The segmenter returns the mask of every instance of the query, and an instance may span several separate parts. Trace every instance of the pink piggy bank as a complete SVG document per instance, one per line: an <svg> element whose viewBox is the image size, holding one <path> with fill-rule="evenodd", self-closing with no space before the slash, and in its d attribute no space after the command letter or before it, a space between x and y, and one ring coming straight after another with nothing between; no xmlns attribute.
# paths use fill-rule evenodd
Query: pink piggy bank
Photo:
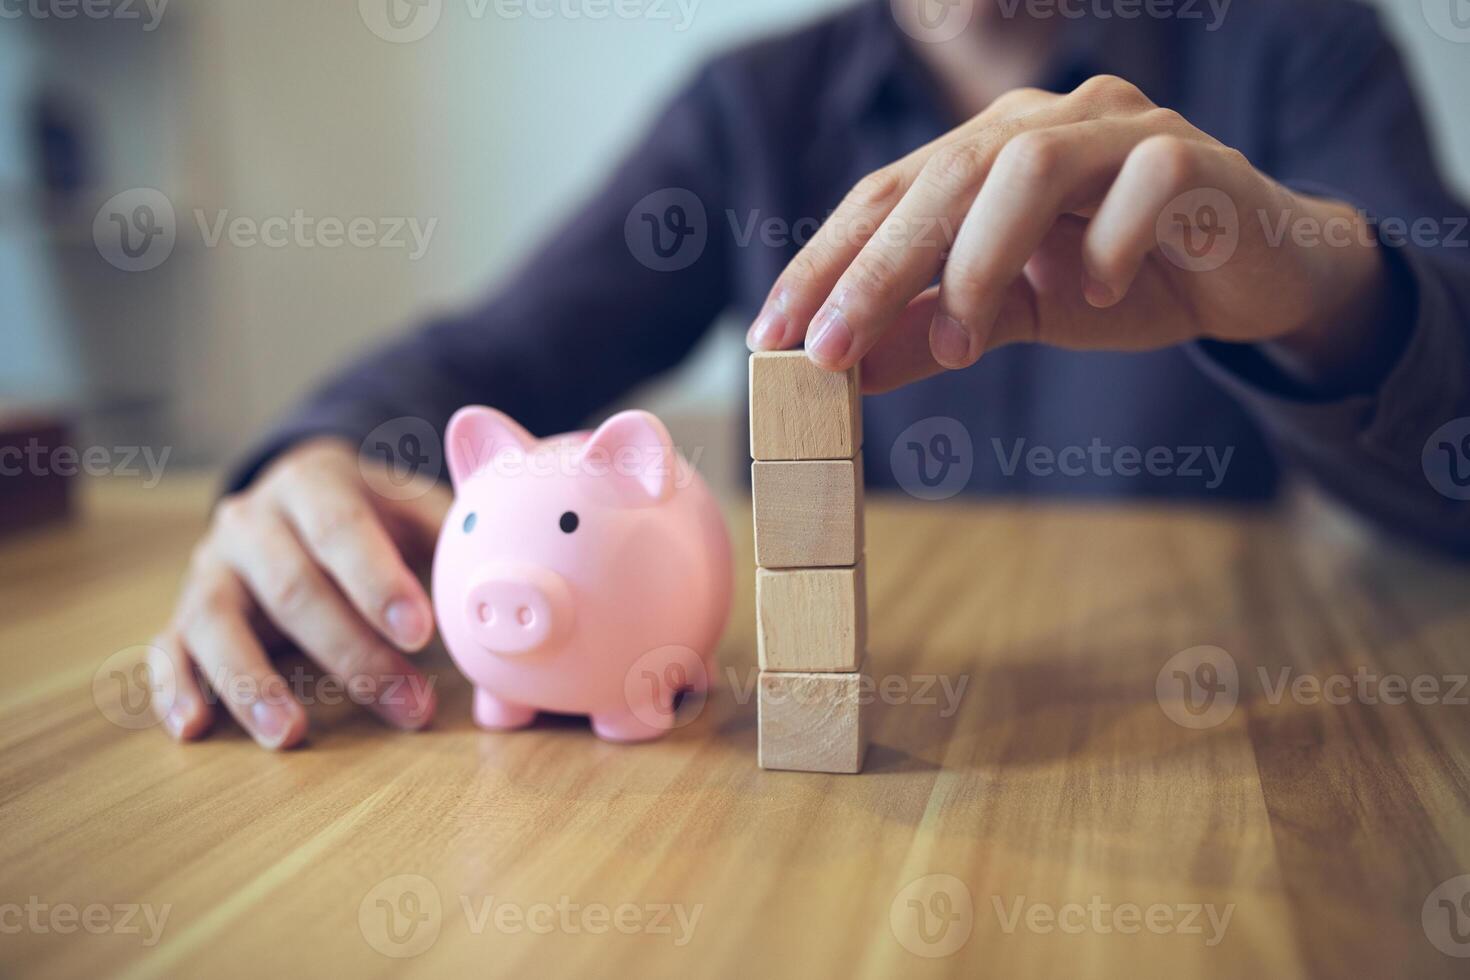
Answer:
<svg viewBox="0 0 1470 980"><path fill-rule="evenodd" d="M433 605L442 637L455 663L475 685L474 720L488 730L511 730L529 725L539 711L588 715L598 736L614 742L657 738L674 726L674 697L679 690L706 691L713 652L729 615L732 593L730 542L722 513L701 477L675 450L666 427L648 412L628 411L612 416L596 430L537 440L511 418L493 409L474 405L456 412L446 431L446 455L456 497L439 539L433 565Z"/></svg>

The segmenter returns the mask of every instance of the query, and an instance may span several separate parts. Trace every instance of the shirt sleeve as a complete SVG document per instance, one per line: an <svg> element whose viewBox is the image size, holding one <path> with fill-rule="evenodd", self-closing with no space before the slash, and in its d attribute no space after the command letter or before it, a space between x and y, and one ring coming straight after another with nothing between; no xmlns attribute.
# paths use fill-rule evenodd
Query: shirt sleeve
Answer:
<svg viewBox="0 0 1470 980"><path fill-rule="evenodd" d="M385 422L441 436L451 414L465 404L483 403L498 407L540 436L571 429L638 383L676 364L691 350L728 302L729 278L724 238L710 233L712 216L722 213L727 154L715 87L706 69L677 96L596 193L482 305L433 322L362 357L318 388L236 466L225 483L228 491L246 486L267 462L292 445L313 436L332 435L359 444Z"/></svg>
<svg viewBox="0 0 1470 980"><path fill-rule="evenodd" d="M1191 345L1201 367L1251 410L1288 460L1313 475L1325 488L1377 523L1440 549L1470 556L1470 372L1470 218L1436 169L1423 119L1400 59L1372 11L1345 3L1327 26L1318 21L1287 40L1272 158L1262 166L1288 185L1360 206L1376 227L1388 274L1388 330L1399 337L1400 354L1373 393L1321 400L1291 384L1253 347L1207 342ZM1464 459L1440 460L1446 452Z"/></svg>

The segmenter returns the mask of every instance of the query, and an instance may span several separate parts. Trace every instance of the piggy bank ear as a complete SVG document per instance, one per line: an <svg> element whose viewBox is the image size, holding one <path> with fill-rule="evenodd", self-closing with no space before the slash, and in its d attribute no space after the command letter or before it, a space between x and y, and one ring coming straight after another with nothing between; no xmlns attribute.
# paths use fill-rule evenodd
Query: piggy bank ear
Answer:
<svg viewBox="0 0 1470 980"><path fill-rule="evenodd" d="M446 430L445 443L446 455L452 482L456 488L503 453L526 454L537 441L523 427L502 412L483 406L467 406L457 411L451 419Z"/></svg>
<svg viewBox="0 0 1470 980"><path fill-rule="evenodd" d="M618 413L607 420L595 431L583 448L581 459L584 473L593 479L595 486L606 491L618 505L632 507L647 506L667 500L674 490L677 458L670 435L661 421L651 413L636 410Z"/></svg>

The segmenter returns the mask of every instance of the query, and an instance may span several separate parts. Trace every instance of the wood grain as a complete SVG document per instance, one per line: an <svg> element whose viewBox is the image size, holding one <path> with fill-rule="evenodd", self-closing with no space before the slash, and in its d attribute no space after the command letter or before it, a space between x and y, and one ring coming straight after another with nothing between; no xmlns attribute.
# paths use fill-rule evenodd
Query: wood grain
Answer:
<svg viewBox="0 0 1470 980"><path fill-rule="evenodd" d="M815 366L802 350L754 353L749 358L750 451L752 459L766 461L826 459L852 459L862 446L861 404L859 368L855 366L844 372L830 372Z"/></svg>
<svg viewBox="0 0 1470 980"><path fill-rule="evenodd" d="M773 570L758 567L756 582L756 618L758 663L763 670L807 672L856 671L863 657L866 642L867 614L864 562L850 568Z"/></svg>
<svg viewBox="0 0 1470 980"><path fill-rule="evenodd" d="M877 694L860 672L828 673L762 671L759 678L758 721L759 763L763 769L816 773L855 774L860 772L868 744L867 714Z"/></svg>
<svg viewBox="0 0 1470 980"><path fill-rule="evenodd" d="M26 927L0 934L0 973L15 977L505 976L1038 977L1463 978L1467 961L1440 953L1425 927L1425 904L1436 886L1470 872L1470 710L1446 696L1431 704L1273 698L1279 671L1321 680L1362 670L1408 677L1463 677L1470 648L1470 573L1326 523L1252 511L869 502L870 669L877 689L871 745L862 776L810 775L757 769L753 589L747 501L729 506L742 574L711 697L681 706L681 727L659 743L624 748L595 741L583 721L549 719L524 732L493 736L473 728L468 688L437 647L420 658L440 684L440 719L423 734L392 733L356 708L313 706L310 748L277 756L260 751L226 720L206 742L185 746L110 723L94 702L91 683L112 652L147 639L168 614L213 483L168 482L150 491L121 481L88 493L84 524L16 539L0 549L0 827L0 905L147 905L170 910L156 945L138 934ZM1175 653L1205 644L1228 650L1240 673L1239 703L1212 728L1184 728L1161 710L1155 686ZM1231 909L1223 935L1178 908ZM600 915L636 905L643 924L625 934ZM1139 926L1128 906L1174 916L1162 932ZM1426 923L1443 938L1449 913L1431 905ZM684 934L665 905L699 917ZM592 911L566 922L558 903Z"/></svg>
<svg viewBox="0 0 1470 980"><path fill-rule="evenodd" d="M755 551L758 565L764 568L838 567L855 565L862 553L864 521L861 455L854 461L752 462L752 483Z"/></svg>

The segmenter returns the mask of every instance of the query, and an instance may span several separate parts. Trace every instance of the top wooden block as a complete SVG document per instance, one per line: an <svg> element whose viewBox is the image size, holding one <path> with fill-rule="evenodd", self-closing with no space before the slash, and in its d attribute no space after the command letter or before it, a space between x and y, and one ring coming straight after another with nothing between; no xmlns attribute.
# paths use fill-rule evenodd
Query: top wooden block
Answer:
<svg viewBox="0 0 1470 980"><path fill-rule="evenodd" d="M858 367L839 373L826 371L813 364L802 350L754 353L750 358L751 459L759 461L827 460L855 458L862 445L861 408Z"/></svg>

